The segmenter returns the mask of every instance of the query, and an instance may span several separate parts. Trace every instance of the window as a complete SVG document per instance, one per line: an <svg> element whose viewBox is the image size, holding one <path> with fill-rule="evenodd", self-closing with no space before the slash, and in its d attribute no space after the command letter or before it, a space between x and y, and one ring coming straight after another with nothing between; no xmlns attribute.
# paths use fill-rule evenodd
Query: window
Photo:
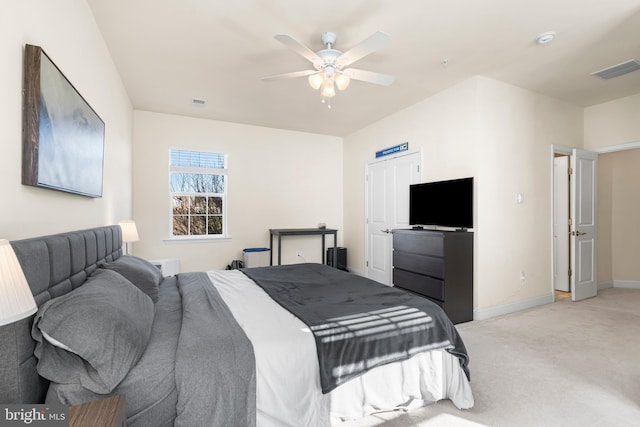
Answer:
<svg viewBox="0 0 640 427"><path fill-rule="evenodd" d="M171 211L171 237L225 237L227 233L226 227L227 221L226 209L227 181L226 154L219 153L170 149L170 189Z"/></svg>

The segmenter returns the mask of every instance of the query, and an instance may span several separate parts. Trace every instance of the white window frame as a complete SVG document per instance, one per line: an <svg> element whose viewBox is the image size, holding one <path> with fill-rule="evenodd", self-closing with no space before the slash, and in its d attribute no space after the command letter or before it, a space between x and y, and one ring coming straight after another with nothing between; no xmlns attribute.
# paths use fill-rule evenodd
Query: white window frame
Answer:
<svg viewBox="0 0 640 427"><path fill-rule="evenodd" d="M173 147L169 149L169 171L168 175L169 185L169 210L168 214L169 222L168 228L169 234L169 240L185 240L189 241L198 240L217 240L230 238L228 226L228 187L229 183L228 170L228 155L223 152L199 149L181 148ZM173 200L174 196L189 196L220 197L222 200L222 234L191 235L173 235L173 220L174 216L173 209ZM190 173L212 175L224 175L224 193L179 192L175 192L171 191L171 179L174 172ZM173 151L180 151L215 154L224 156L224 168L205 168L199 167L177 166L171 165Z"/></svg>

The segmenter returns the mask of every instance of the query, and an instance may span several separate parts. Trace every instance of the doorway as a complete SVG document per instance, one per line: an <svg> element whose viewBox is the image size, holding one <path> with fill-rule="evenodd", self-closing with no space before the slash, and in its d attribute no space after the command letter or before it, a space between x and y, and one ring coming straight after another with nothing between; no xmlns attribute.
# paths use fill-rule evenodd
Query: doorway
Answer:
<svg viewBox="0 0 640 427"><path fill-rule="evenodd" d="M570 264L570 242L569 235L571 218L569 213L570 207L570 156L565 154L558 153L554 153L553 166L553 201L552 205L553 213L553 287L556 300L565 298L571 296L570 284L570 277L571 273Z"/></svg>
<svg viewBox="0 0 640 427"><path fill-rule="evenodd" d="M553 162L552 173L552 257L553 261L552 276L552 292L556 301L555 291L566 292L567 286L565 271L568 278L568 285L572 300L577 301L597 295L597 252L596 248L597 228L596 214L597 210L597 153L584 150L553 146L552 157ZM568 216L565 209L568 205Z"/></svg>
<svg viewBox="0 0 640 427"><path fill-rule="evenodd" d="M366 257L365 264L367 277L388 286L392 286L392 233L395 228L409 228L409 185L420 182L421 155L420 151L369 162L366 169L366 216L365 223L366 227L365 238Z"/></svg>

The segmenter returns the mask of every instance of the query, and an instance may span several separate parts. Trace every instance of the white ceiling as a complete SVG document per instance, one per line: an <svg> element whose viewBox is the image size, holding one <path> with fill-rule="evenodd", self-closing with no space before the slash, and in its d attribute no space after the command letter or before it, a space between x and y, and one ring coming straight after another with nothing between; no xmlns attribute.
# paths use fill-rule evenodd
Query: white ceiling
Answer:
<svg viewBox="0 0 640 427"><path fill-rule="evenodd" d="M632 59L640 59L640 0L316 0L87 0L135 108L145 110L330 135L344 136L382 118L407 107L474 75L481 75L515 85L581 106L589 106L640 92L640 70L607 82L591 76L592 72ZM343 92L338 92L330 110L320 102L320 94L310 88L305 77L275 82L262 82L260 77L312 68L309 62L273 38L276 33L287 33L315 51L323 48L320 37L324 31L337 33L336 49L346 51L378 30L391 34L392 40L388 46L354 63L355 68L395 75L397 81L388 87L355 81ZM547 45L536 45L535 38L546 30L558 33L555 41ZM192 107L192 98L207 100L205 107Z"/></svg>

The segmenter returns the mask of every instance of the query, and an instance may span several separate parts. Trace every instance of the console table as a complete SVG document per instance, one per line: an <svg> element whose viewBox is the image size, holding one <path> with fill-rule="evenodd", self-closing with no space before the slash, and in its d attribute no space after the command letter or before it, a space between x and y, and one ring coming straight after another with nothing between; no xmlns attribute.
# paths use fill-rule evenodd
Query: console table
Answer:
<svg viewBox="0 0 640 427"><path fill-rule="evenodd" d="M273 265L273 240L274 236L278 236L278 265L281 265L281 241L283 236L321 235L322 243L322 254L321 258L324 265L325 261L325 235L333 235L333 248L337 248L337 229L303 228L299 228L297 229L270 229L270 265Z"/></svg>

